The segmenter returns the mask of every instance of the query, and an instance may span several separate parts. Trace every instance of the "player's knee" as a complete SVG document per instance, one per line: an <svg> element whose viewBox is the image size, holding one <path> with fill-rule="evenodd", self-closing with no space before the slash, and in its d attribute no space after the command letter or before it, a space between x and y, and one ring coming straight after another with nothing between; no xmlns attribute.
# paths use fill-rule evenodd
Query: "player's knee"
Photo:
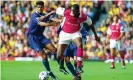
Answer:
<svg viewBox="0 0 133 80"><path fill-rule="evenodd" d="M57 49L55 47L52 51L52 53L56 53L57 51Z"/></svg>
<svg viewBox="0 0 133 80"><path fill-rule="evenodd" d="M43 59L47 59L47 56L45 52L44 51L40 51L38 52L39 54Z"/></svg>
<svg viewBox="0 0 133 80"><path fill-rule="evenodd" d="M80 43L78 44L77 45L78 48L82 48L82 43Z"/></svg>
<svg viewBox="0 0 133 80"><path fill-rule="evenodd" d="M70 59L69 58L65 58L65 62L68 63L70 62Z"/></svg>

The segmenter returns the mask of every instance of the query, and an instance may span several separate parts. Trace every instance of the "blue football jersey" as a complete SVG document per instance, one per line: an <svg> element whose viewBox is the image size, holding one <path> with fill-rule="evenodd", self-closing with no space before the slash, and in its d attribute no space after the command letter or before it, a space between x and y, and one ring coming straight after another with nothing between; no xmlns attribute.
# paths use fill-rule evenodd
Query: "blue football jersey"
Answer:
<svg viewBox="0 0 133 80"><path fill-rule="evenodd" d="M47 15L45 14L39 14L37 11L35 12L31 15L29 27L28 32L28 34L41 35L42 35L44 30L45 30L45 27L42 27L37 24L41 21L39 21L39 17ZM50 20L50 16L49 18L46 19L42 22L48 22Z"/></svg>

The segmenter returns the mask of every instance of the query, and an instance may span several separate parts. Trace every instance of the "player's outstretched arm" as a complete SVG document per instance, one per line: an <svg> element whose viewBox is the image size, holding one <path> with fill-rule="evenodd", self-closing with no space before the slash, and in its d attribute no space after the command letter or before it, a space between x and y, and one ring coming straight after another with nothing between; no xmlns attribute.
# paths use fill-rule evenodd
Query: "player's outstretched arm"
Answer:
<svg viewBox="0 0 133 80"><path fill-rule="evenodd" d="M89 27L90 25L90 28L94 34L95 36L96 41L100 42L100 39L97 35L94 25L92 24L92 20L88 17L87 16L87 20L84 22L88 24Z"/></svg>
<svg viewBox="0 0 133 80"><path fill-rule="evenodd" d="M51 12L45 15L46 16L41 16L39 19L39 21L44 21L42 20L46 19L53 14L57 13L55 12L57 11L51 11Z"/></svg>
<svg viewBox="0 0 133 80"><path fill-rule="evenodd" d="M43 27L47 27L54 26L60 23L57 22L40 22L37 24Z"/></svg>
<svg viewBox="0 0 133 80"><path fill-rule="evenodd" d="M62 19L54 18L52 18L51 21L59 23L63 22L62 21Z"/></svg>

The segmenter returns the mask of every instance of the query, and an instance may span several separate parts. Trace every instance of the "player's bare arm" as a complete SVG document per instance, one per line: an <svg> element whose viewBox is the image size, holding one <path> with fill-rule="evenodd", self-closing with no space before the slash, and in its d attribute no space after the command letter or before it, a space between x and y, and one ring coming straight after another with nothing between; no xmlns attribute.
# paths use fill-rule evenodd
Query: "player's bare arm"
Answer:
<svg viewBox="0 0 133 80"><path fill-rule="evenodd" d="M39 22L38 24L42 27L44 27L55 26L60 23L58 22Z"/></svg>
<svg viewBox="0 0 133 80"><path fill-rule="evenodd" d="M55 11L51 11L51 12L45 15L46 16L42 16L38 19L41 21L43 21L43 20L48 18L50 16L55 13Z"/></svg>
<svg viewBox="0 0 133 80"><path fill-rule="evenodd" d="M91 20L88 16L87 19L85 22L85 24L86 22L89 27L90 25L90 28L94 34L95 36L96 41L100 42L100 39L97 35L94 25L93 25Z"/></svg>

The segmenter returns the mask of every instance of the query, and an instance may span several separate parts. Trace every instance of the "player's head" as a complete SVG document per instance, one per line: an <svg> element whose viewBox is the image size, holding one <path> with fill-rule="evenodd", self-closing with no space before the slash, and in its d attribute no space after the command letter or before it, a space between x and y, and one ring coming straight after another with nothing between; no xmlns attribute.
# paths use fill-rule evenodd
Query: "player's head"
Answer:
<svg viewBox="0 0 133 80"><path fill-rule="evenodd" d="M118 15L114 15L113 18L113 22L116 22L116 24L119 20L119 16Z"/></svg>
<svg viewBox="0 0 133 80"><path fill-rule="evenodd" d="M78 4L74 4L73 6L72 4L71 10L74 16L74 17L78 18L80 14L79 4L78 6Z"/></svg>
<svg viewBox="0 0 133 80"><path fill-rule="evenodd" d="M36 4L37 10L39 13L43 13L44 7L44 2L42 1L37 1Z"/></svg>

